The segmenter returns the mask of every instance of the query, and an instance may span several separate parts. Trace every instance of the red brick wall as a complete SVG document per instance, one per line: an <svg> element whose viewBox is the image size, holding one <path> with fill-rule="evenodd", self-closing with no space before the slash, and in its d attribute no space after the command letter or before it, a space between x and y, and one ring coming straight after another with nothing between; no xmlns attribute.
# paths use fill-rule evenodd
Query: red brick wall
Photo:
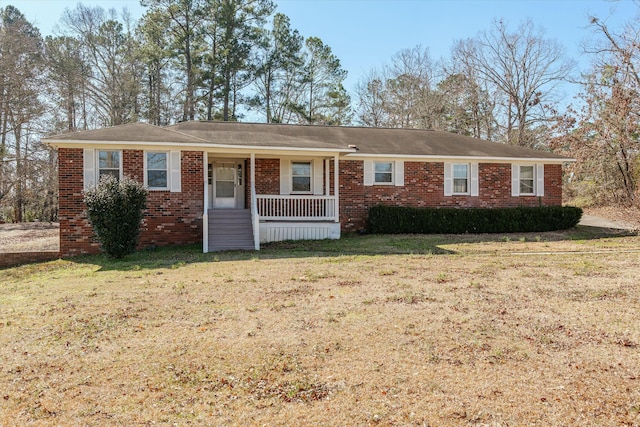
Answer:
<svg viewBox="0 0 640 427"><path fill-rule="evenodd" d="M147 208L143 221L139 247L143 248L153 246L179 245L197 243L202 243L202 217L204 210L204 161L203 152L183 151L181 162L181 192L160 191L150 190L147 199ZM142 179L143 167L142 161L143 151L138 151L139 155L129 156L131 160L136 158L136 162L131 165L131 175L127 174L126 163L123 171L125 175L133 176L137 179ZM127 158L126 151L122 157Z"/></svg>
<svg viewBox="0 0 640 427"><path fill-rule="evenodd" d="M255 172L256 182L255 186L256 190L256 194L267 195L276 195L280 194L280 159L255 159ZM246 182L250 185L249 181Z"/></svg>
<svg viewBox="0 0 640 427"><path fill-rule="evenodd" d="M0 269L26 264L43 262L53 260L59 258L59 252L55 251L44 251L42 252L29 252L1 253L0 260Z"/></svg>
<svg viewBox="0 0 640 427"><path fill-rule="evenodd" d="M58 148L58 157L59 207L60 240L60 255L64 257L99 252L99 245L92 237L93 232L85 214L85 206L83 202L83 149Z"/></svg>
<svg viewBox="0 0 640 427"><path fill-rule="evenodd" d="M182 191L174 193L167 191L150 191L147 201L147 209L143 220L139 248L177 244L202 243L202 220L204 196L203 152L183 151L181 162L181 175ZM83 187L83 149L59 148L58 153L59 169L59 184L60 256L69 256L96 253L100 251L98 242L93 238L92 228L86 217L82 193ZM123 150L123 174L143 182L143 150Z"/></svg>
<svg viewBox="0 0 640 427"><path fill-rule="evenodd" d="M561 165L545 165L545 196L540 198L535 196L525 196L515 197L511 196L511 164L494 164L480 163L479 168L479 196L444 196L444 163L405 162L404 186L363 186L363 161L343 160L340 163L340 218L343 231L355 231L366 227L369 208L378 204L397 206L424 207L457 207L466 208L477 207L486 208L549 205L561 205L562 201L561 193L562 173Z"/></svg>

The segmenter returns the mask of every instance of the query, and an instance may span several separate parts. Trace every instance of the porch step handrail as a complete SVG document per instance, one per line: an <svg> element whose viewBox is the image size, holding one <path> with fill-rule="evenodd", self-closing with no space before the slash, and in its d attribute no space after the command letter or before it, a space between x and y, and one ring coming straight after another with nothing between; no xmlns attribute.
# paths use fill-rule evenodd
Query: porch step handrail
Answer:
<svg viewBox="0 0 640 427"><path fill-rule="evenodd" d="M257 202L256 204L258 213L261 220L273 220L306 221L310 220L319 221L336 221L336 196L306 195L256 195Z"/></svg>

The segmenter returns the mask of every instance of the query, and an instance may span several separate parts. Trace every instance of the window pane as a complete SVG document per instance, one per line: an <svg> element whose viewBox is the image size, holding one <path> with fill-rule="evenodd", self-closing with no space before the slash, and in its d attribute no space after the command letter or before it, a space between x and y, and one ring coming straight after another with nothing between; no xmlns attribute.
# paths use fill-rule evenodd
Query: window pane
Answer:
<svg viewBox="0 0 640 427"><path fill-rule="evenodd" d="M300 177L294 176L292 179L292 191L297 192L311 192L310 177Z"/></svg>
<svg viewBox="0 0 640 427"><path fill-rule="evenodd" d="M116 151L99 151L99 168L120 169L120 152Z"/></svg>
<svg viewBox="0 0 640 427"><path fill-rule="evenodd" d="M533 194L534 192L534 181L532 180L525 179L521 179L520 184L520 193L523 194Z"/></svg>
<svg viewBox="0 0 640 427"><path fill-rule="evenodd" d="M119 170L109 169L100 169L99 172L99 179L101 179L105 176L109 175L115 177L118 181L119 179Z"/></svg>
<svg viewBox="0 0 640 427"><path fill-rule="evenodd" d="M390 173L380 173L376 172L375 175L375 182L378 183L392 183L392 174Z"/></svg>
<svg viewBox="0 0 640 427"><path fill-rule="evenodd" d="M454 164L453 167L453 177L456 178L467 179L468 175L468 165L464 164Z"/></svg>
<svg viewBox="0 0 640 427"><path fill-rule="evenodd" d="M454 185L453 193L467 193L468 191L468 187L467 189L468 182L466 178L464 179L453 179Z"/></svg>
<svg viewBox="0 0 640 427"><path fill-rule="evenodd" d="M167 170L167 153L147 153L147 169L162 169Z"/></svg>
<svg viewBox="0 0 640 427"><path fill-rule="evenodd" d="M155 188L167 188L167 172L158 170L150 170L146 173L148 174L148 179L147 181L148 187Z"/></svg>
<svg viewBox="0 0 640 427"><path fill-rule="evenodd" d="M375 172L388 173L392 173L393 169L393 165L392 162L375 162Z"/></svg>
<svg viewBox="0 0 640 427"><path fill-rule="evenodd" d="M520 194L534 194L534 166L520 166Z"/></svg>
<svg viewBox="0 0 640 427"><path fill-rule="evenodd" d="M292 162L292 175L295 176L301 176L310 177L311 175L311 166L310 162Z"/></svg>
<svg viewBox="0 0 640 427"><path fill-rule="evenodd" d="M216 197L235 197L234 188L235 187L234 182L226 181L216 181Z"/></svg>
<svg viewBox="0 0 640 427"><path fill-rule="evenodd" d="M220 166L216 168L216 181L234 181L235 166L228 167L224 166Z"/></svg>
<svg viewBox="0 0 640 427"><path fill-rule="evenodd" d="M521 166L520 169L520 178L523 180L533 180L534 176L534 170L533 166Z"/></svg>

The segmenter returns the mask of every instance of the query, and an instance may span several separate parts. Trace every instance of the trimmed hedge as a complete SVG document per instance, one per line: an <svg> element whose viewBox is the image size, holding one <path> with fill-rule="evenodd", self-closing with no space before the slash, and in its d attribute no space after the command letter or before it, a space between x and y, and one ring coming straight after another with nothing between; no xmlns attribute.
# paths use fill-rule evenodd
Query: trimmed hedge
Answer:
<svg viewBox="0 0 640 427"><path fill-rule="evenodd" d="M140 227L143 217L148 192L141 183L127 177L119 180L111 176L104 176L97 185L84 193L84 200L87 206L87 215L93 227L95 235L101 244L102 250L109 256L115 258L122 258L134 252L140 235Z"/></svg>
<svg viewBox="0 0 640 427"><path fill-rule="evenodd" d="M445 234L490 233L539 232L561 230L571 228L578 224L582 215L582 209L568 206L499 208L416 208L379 205L371 208L369 212L369 232L376 234Z"/></svg>

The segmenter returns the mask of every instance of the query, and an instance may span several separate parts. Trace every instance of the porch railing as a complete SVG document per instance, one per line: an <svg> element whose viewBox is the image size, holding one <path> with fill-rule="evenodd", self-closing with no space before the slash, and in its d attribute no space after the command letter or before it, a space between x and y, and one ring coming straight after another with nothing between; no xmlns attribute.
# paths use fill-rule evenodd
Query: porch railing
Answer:
<svg viewBox="0 0 640 427"><path fill-rule="evenodd" d="M257 209L261 220L280 220L307 221L311 220L316 221L336 221L336 200L335 196L317 196L295 195L257 195Z"/></svg>

